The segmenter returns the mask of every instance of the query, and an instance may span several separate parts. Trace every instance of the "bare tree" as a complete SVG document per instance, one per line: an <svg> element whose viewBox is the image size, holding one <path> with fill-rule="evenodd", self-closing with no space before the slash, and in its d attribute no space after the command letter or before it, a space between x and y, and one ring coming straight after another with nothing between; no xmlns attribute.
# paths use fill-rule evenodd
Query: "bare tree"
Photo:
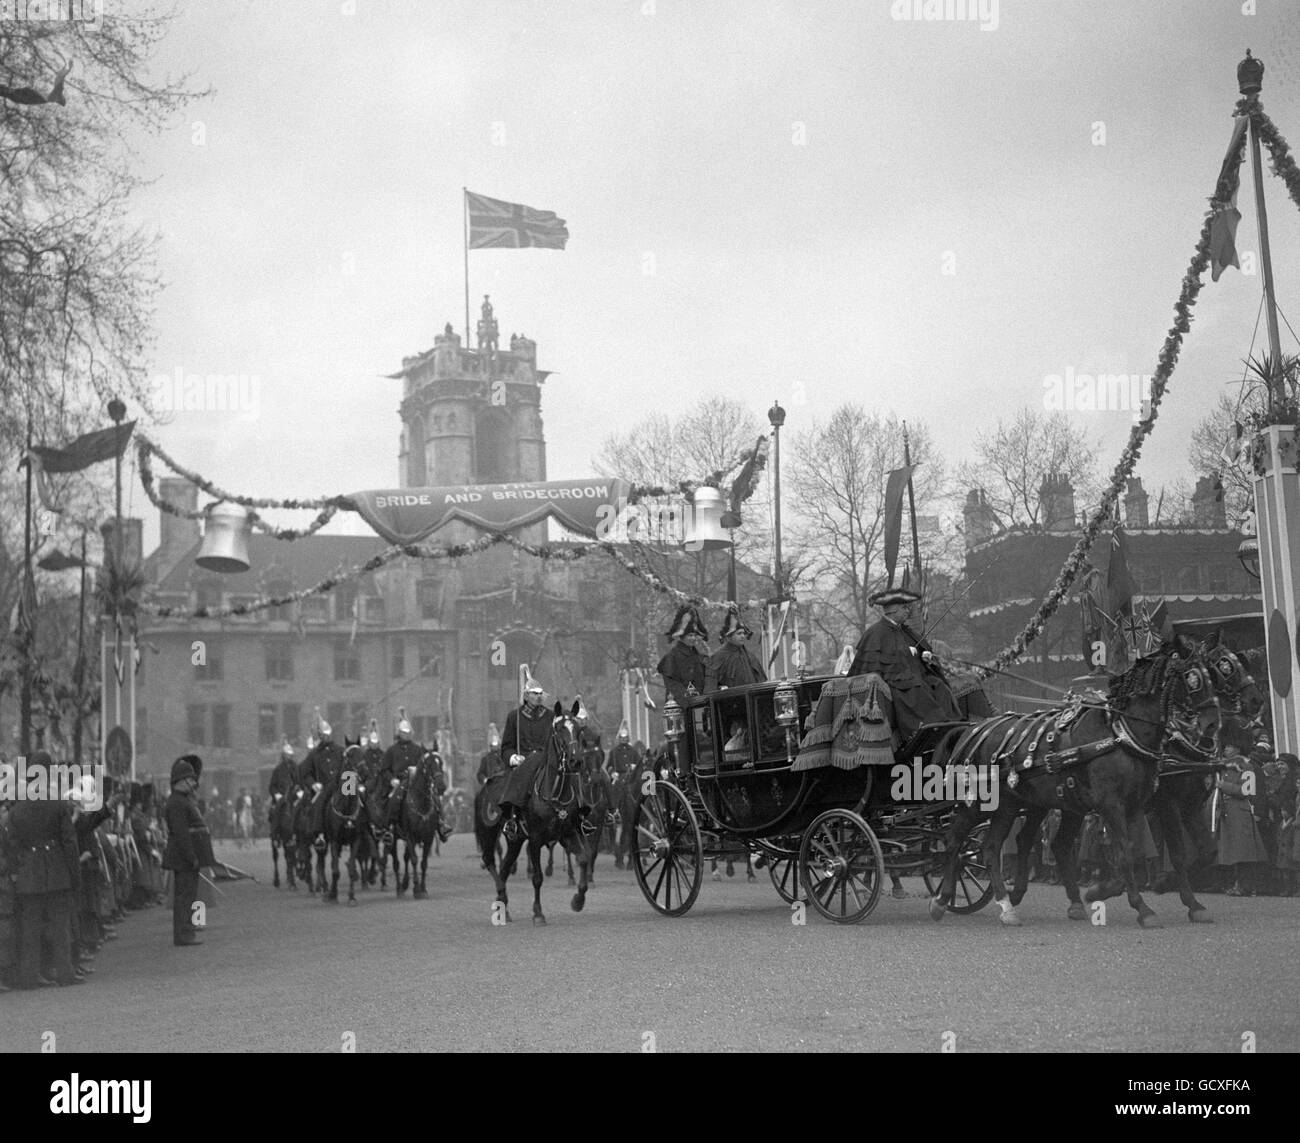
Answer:
<svg viewBox="0 0 1300 1143"><path fill-rule="evenodd" d="M869 414L861 405L845 405L834 411L830 418L794 435L785 469L791 494L787 500L789 527L801 564L801 595L815 599L811 612L815 624L834 645L853 640L875 616L867 598L884 582L885 489L889 470L903 466L903 427L896 415ZM909 425L912 461L918 465L913 481L918 514L937 506L943 487L943 469L925 425L913 424ZM934 559L945 546L941 536L929 533L922 544L922 558ZM903 524L899 563L910 562L908 526Z"/></svg>
<svg viewBox="0 0 1300 1143"><path fill-rule="evenodd" d="M975 435L976 458L957 467L954 493L964 499L967 490L982 488L1001 528L1039 523L1038 493L1044 477L1055 472L1069 477L1084 504L1097 498L1097 446L1062 413L1047 414L1025 407L1009 422L999 421L994 429Z"/></svg>

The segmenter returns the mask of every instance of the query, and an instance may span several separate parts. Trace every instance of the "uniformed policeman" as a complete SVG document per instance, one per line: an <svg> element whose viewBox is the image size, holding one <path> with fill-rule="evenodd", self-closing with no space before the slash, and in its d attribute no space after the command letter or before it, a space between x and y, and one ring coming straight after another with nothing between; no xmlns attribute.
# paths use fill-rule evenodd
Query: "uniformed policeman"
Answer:
<svg viewBox="0 0 1300 1143"><path fill-rule="evenodd" d="M635 747L631 743L628 723L625 718L621 723L617 735L617 741L610 753L608 768L612 776L617 778L631 772L636 766L639 760Z"/></svg>
<svg viewBox="0 0 1300 1143"><path fill-rule="evenodd" d="M206 834L206 827L192 796L198 781L192 766L185 757L174 762L171 773L171 793L164 807L164 820L169 833L162 866L173 872L173 943L178 947L202 944L195 931L192 906L197 897L202 854L201 835Z"/></svg>

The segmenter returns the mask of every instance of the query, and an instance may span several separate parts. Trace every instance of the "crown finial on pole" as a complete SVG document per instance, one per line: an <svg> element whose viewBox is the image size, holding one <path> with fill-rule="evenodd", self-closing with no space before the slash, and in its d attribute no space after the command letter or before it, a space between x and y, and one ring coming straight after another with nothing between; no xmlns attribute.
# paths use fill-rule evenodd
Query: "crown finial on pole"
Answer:
<svg viewBox="0 0 1300 1143"><path fill-rule="evenodd" d="M1253 57L1250 49L1246 49L1246 58L1239 63L1237 73L1240 93L1244 96L1258 96L1262 88L1262 80L1265 68L1262 61Z"/></svg>

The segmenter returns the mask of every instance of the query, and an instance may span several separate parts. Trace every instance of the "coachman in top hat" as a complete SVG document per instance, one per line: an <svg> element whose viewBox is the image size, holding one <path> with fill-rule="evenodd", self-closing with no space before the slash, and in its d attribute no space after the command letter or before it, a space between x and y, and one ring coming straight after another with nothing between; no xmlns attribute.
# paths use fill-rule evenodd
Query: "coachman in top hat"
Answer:
<svg viewBox="0 0 1300 1143"><path fill-rule="evenodd" d="M667 636L673 642L669 650L660 661L657 668L669 697L684 706L689 697L704 693L708 660L706 650L708 634L695 607L688 604L680 606Z"/></svg>
<svg viewBox="0 0 1300 1143"><path fill-rule="evenodd" d="M868 601L881 610L883 617L866 630L858 644L849 674L878 673L890 687L893 707L892 724L905 745L922 724L961 720L961 715L937 658L929 644L908 625L912 605L921 599L914 592L899 588L892 588L873 594Z"/></svg>

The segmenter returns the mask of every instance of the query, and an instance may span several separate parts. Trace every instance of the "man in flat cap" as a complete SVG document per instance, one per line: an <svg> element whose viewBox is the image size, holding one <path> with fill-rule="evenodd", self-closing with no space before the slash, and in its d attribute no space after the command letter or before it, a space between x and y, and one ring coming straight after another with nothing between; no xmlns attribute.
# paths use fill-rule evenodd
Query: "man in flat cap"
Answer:
<svg viewBox="0 0 1300 1143"><path fill-rule="evenodd" d="M858 644L849 675L878 673L891 689L893 712L892 724L905 745L922 724L961 720L961 715L932 648L908 626L912 605L921 598L907 589L892 588L873 594L868 601L882 612L882 618L866 630Z"/></svg>

